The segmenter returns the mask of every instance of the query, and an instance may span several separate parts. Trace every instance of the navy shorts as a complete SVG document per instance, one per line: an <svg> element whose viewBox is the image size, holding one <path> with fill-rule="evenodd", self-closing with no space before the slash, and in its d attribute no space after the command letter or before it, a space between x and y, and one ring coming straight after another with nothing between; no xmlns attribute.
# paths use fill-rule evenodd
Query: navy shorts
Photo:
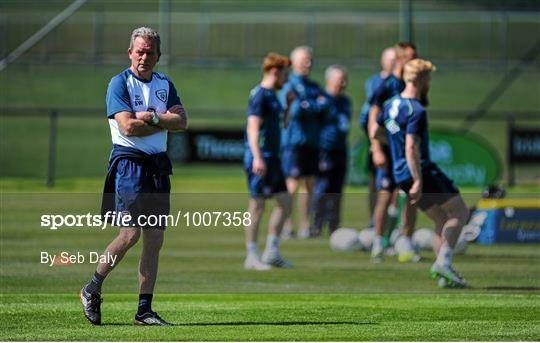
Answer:
<svg viewBox="0 0 540 343"><path fill-rule="evenodd" d="M369 139L367 141L368 148L367 146L368 152L368 154L365 168L366 168L370 175L375 175L376 169L375 165L374 165L372 156L371 147L371 143ZM361 127L365 133L366 137L370 137L369 136L367 129L367 123L366 121L365 126L361 123Z"/></svg>
<svg viewBox="0 0 540 343"><path fill-rule="evenodd" d="M422 169L423 186L421 198L417 205L421 210L425 211L435 205L442 205L450 199L460 193L452 180L445 175L434 163ZM408 193L413 183L411 179L400 184L401 189Z"/></svg>
<svg viewBox="0 0 540 343"><path fill-rule="evenodd" d="M371 153L370 147L368 147L369 151L368 150L368 155L366 168L370 175L375 175L376 173L376 168L373 162L372 151Z"/></svg>
<svg viewBox="0 0 540 343"><path fill-rule="evenodd" d="M127 226L132 227L152 228L165 229L166 225L164 217L169 214L170 208L170 182L169 175L156 175L154 166L149 165L127 159L123 159L118 162L116 169L115 188L115 211L118 216L121 212L122 215L129 214L132 219ZM117 226L126 226L116 222Z"/></svg>
<svg viewBox="0 0 540 343"><path fill-rule="evenodd" d="M320 153L319 162L319 170L315 187L315 193L342 193L343 188L345 181L347 166L347 151L345 150L326 151L322 150Z"/></svg>
<svg viewBox="0 0 540 343"><path fill-rule="evenodd" d="M261 177L253 173L252 166L253 158L248 158L244 160L244 168L247 178L247 183L250 195L253 197L270 197L275 194L280 193L287 192L285 177L282 170L280 157L266 157L264 158L266 165L266 171L265 176Z"/></svg>
<svg viewBox="0 0 540 343"><path fill-rule="evenodd" d="M319 154L318 149L307 147L296 147L292 148L286 148L283 152L282 156L283 162L283 171L286 176L296 179L304 177L314 176L318 174Z"/></svg>
<svg viewBox="0 0 540 343"><path fill-rule="evenodd" d="M390 149L388 145L383 145L383 150L386 160L386 167L377 167L375 170L375 185L377 191L383 190L387 191L392 192L397 188L397 186L394 180L392 172L392 159ZM372 156L370 153L370 157L372 160Z"/></svg>

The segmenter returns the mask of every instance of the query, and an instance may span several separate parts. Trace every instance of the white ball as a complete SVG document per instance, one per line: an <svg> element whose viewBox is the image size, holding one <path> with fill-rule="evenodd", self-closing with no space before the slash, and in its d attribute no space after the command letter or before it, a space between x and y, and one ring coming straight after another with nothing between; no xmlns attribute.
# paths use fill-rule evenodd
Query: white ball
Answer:
<svg viewBox="0 0 540 343"><path fill-rule="evenodd" d="M360 242L358 238L358 233L355 229L347 228L340 228L335 230L330 237L330 246L332 250L337 251L351 251L360 250L361 246Z"/></svg>
<svg viewBox="0 0 540 343"><path fill-rule="evenodd" d="M413 244L417 249L426 250L432 250L433 243L433 239L435 235L435 233L431 230L427 228L421 228L414 231L412 238Z"/></svg>
<svg viewBox="0 0 540 343"><path fill-rule="evenodd" d="M444 288L448 287L448 283L446 279L442 277L438 279L438 285L440 288Z"/></svg>
<svg viewBox="0 0 540 343"><path fill-rule="evenodd" d="M366 228L362 230L359 232L358 237L361 247L361 249L365 251L370 251L371 249L373 240L375 235L375 231L374 228Z"/></svg>

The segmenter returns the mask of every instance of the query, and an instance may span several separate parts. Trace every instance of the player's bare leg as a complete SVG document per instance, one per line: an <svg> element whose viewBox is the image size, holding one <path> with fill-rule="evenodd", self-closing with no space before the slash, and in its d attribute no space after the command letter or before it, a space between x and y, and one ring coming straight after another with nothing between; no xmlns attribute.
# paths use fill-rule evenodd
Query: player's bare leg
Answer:
<svg viewBox="0 0 540 343"><path fill-rule="evenodd" d="M299 197L300 226L300 229L298 235L299 238L308 238L310 233L310 216L312 205L313 192L316 181L314 177L307 177L303 179L304 188L305 192L300 192Z"/></svg>
<svg viewBox="0 0 540 343"><path fill-rule="evenodd" d="M269 226L269 233L279 237L283 228L284 224L286 220L290 216L292 203L292 199L289 193L278 193L275 197L277 204L272 213L270 217Z"/></svg>
<svg viewBox="0 0 540 343"><path fill-rule="evenodd" d="M164 236L164 230L148 228L142 230L143 238L143 245L139 267L139 290L140 294L152 294L153 292L157 276L159 257L160 250L163 244Z"/></svg>
<svg viewBox="0 0 540 343"><path fill-rule="evenodd" d="M245 231L246 255L244 266L246 269L261 270L269 270L270 266L260 261L257 244L258 232L261 220L264 213L265 205L265 199L261 197L249 198L248 210L251 220L250 225L246 226Z"/></svg>
<svg viewBox="0 0 540 343"><path fill-rule="evenodd" d="M447 218L446 213L438 206L434 206L424 213L433 221L435 225L434 236L432 243L432 248L435 254L438 255L441 246L443 242L442 234L444 226L446 222Z"/></svg>
<svg viewBox="0 0 540 343"><path fill-rule="evenodd" d="M299 179L297 179L289 177L286 181L287 189L290 194L295 194L298 189L299 185Z"/></svg>
<svg viewBox="0 0 540 343"><path fill-rule="evenodd" d="M372 251L371 255L372 261L376 263L382 261L383 255L383 236L386 223L388 216L388 208L391 202L393 193L386 190L381 190L377 192L377 200L373 216L375 228L375 236L373 240Z"/></svg>
<svg viewBox="0 0 540 343"><path fill-rule="evenodd" d="M153 293L158 271L159 255L164 239L164 230L151 228L142 229L143 241L143 246L139 266L139 303L137 312L134 323L140 325L171 325L159 317L152 309L152 305Z"/></svg>
<svg viewBox="0 0 540 343"><path fill-rule="evenodd" d="M290 215L286 218L281 235L281 238L286 239L291 239L294 234L294 228L293 230L294 225L292 217L292 207L294 203L294 198L299 186L299 180L294 178L290 177L286 179L286 184L288 192L291 196L292 201Z"/></svg>
<svg viewBox="0 0 540 343"><path fill-rule="evenodd" d="M245 237L246 245L250 243L257 243L258 231L265 207L265 199L261 197L255 198L249 198L248 211L250 214L251 221L250 225L245 227Z"/></svg>
<svg viewBox="0 0 540 343"><path fill-rule="evenodd" d="M417 212L416 206L412 205L409 201L405 201L402 216L402 230L405 241L405 246L403 251L399 253L398 258L398 262L416 262L420 260L420 256L416 252L413 247L412 241L412 237L414 230L416 224Z"/></svg>
<svg viewBox="0 0 540 343"><path fill-rule="evenodd" d="M447 215L447 218L443 228L443 238L447 241L451 248L454 248L456 244L461 233L462 228L467 222L469 215L469 210L466 205L461 196L458 195L453 197L443 204L442 203L441 207Z"/></svg>
<svg viewBox="0 0 540 343"><path fill-rule="evenodd" d="M287 192L280 193L275 196L277 202L277 206L274 209L270 217L268 234L266 243L266 247L262 257L262 261L271 265L282 268L288 268L293 267L291 263L283 259L279 250L279 240L282 229L287 217L290 216L292 201L292 196Z"/></svg>
<svg viewBox="0 0 540 343"><path fill-rule="evenodd" d="M453 268L453 250L461 232L463 225L465 225L468 217L468 210L461 196L458 195L453 197L440 206L441 211L445 213L446 219L443 225L442 234L442 243L437 258L430 271L433 277L443 277L449 285L453 287L468 287L466 282ZM428 210L430 216L439 212L432 212ZM442 219L438 217L438 222ZM439 207L436 205L432 207Z"/></svg>
<svg viewBox="0 0 540 343"><path fill-rule="evenodd" d="M412 205L411 205L409 201L407 201L404 207L403 216L402 214L403 224L402 226L403 234L404 235L411 238L414 232L414 228L416 224L417 212L416 206Z"/></svg>
<svg viewBox="0 0 540 343"><path fill-rule="evenodd" d="M113 266L111 263L105 262L101 262L97 265L96 272L105 277L109 274L112 270L123 258L126 252L133 246L137 243L140 237L141 228L120 228L119 233L115 239L108 245L103 253L103 255L109 254L116 257L114 264Z"/></svg>
<svg viewBox="0 0 540 343"><path fill-rule="evenodd" d="M157 313L152 310L152 306L153 293L158 271L159 255L164 239L164 230L151 228L142 229L143 235L143 246L139 266L139 301L138 310L134 322L137 325L154 325L167 326L172 325L161 318Z"/></svg>
<svg viewBox="0 0 540 343"><path fill-rule="evenodd" d="M122 259L127 251L136 244L140 236L140 228L120 228L118 236L108 245L104 252L104 255L115 257L114 262L100 262L98 265L90 283L84 286L80 292L80 297L84 313L86 317L92 324L101 325L101 312L100 308L101 302L101 287L105 278Z"/></svg>
<svg viewBox="0 0 540 343"><path fill-rule="evenodd" d="M369 214L369 226L372 227L374 226L374 211L376 206L377 200L377 193L375 180L375 176L373 172L370 172L369 175L368 192Z"/></svg>

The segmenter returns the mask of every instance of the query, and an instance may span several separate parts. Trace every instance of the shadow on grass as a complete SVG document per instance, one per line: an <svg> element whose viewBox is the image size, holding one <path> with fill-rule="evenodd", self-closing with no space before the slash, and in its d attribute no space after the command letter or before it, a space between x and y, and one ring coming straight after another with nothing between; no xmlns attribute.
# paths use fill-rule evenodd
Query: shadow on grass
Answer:
<svg viewBox="0 0 540 343"><path fill-rule="evenodd" d="M527 260L537 258L537 256L535 255L522 255L500 254L496 254L498 253L490 254L489 253L481 254L468 253L464 256L468 259L475 260L490 260L494 259L513 260Z"/></svg>
<svg viewBox="0 0 540 343"><path fill-rule="evenodd" d="M528 286L522 286L524 287L516 286L487 286L489 287L480 288L480 289L492 291L494 290L497 291L501 290L518 291L540 291L540 287Z"/></svg>
<svg viewBox="0 0 540 343"><path fill-rule="evenodd" d="M201 323L176 323L172 326L241 326L257 326L261 325L274 326L287 326L320 325L378 325L378 323L372 322L363 322L341 321L301 321L279 322L242 322L223 322ZM112 323L104 323L100 326L134 326L132 323L126 323L114 322Z"/></svg>

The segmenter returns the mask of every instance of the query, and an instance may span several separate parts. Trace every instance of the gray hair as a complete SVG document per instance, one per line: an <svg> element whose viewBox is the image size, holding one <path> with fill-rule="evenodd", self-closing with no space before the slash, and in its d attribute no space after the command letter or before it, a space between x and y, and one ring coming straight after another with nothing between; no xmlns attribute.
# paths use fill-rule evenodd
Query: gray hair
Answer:
<svg viewBox="0 0 540 343"><path fill-rule="evenodd" d="M161 55L161 48L160 50L161 41L160 37L158 33L158 32L151 28L147 27L140 27L133 30L131 37L130 44L129 48L132 49L133 47L133 43L137 37L142 37L140 38L151 40L155 42L157 46L157 49L158 55Z"/></svg>
<svg viewBox="0 0 540 343"><path fill-rule="evenodd" d="M328 66L325 71L325 80L329 80L334 72L336 71L340 71L347 75L347 70L344 66L337 64L333 64L329 66Z"/></svg>
<svg viewBox="0 0 540 343"><path fill-rule="evenodd" d="M290 58L291 60L295 59L296 54L301 51L305 51L307 53L312 56L313 54L313 49L309 46L308 46L302 45L304 46L299 46L295 48L291 51Z"/></svg>

